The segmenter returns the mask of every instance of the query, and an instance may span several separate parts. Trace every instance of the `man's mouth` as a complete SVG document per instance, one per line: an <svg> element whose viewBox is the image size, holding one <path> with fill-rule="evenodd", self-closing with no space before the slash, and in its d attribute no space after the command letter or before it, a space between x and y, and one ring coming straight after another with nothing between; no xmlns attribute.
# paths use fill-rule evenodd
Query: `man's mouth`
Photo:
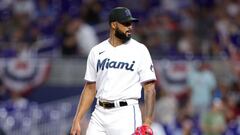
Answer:
<svg viewBox="0 0 240 135"><path fill-rule="evenodd" d="M131 36L132 32L130 31L126 31L126 35L129 36Z"/></svg>

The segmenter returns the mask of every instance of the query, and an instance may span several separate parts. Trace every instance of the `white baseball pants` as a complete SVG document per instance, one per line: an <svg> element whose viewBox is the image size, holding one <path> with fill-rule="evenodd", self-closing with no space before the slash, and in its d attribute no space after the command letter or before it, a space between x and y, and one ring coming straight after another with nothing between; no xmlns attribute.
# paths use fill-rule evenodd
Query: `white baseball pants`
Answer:
<svg viewBox="0 0 240 135"><path fill-rule="evenodd" d="M133 134L135 129L140 126L142 125L142 118L140 109L138 103L134 103L136 104L131 104L127 106L119 107L108 109L103 108L102 106L96 105L91 117L88 127L86 135L129 135Z"/></svg>

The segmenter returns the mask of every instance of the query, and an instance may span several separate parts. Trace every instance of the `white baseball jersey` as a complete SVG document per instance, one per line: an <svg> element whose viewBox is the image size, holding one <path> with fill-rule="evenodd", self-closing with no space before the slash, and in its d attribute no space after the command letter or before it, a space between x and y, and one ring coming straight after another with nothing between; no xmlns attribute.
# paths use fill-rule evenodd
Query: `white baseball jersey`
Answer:
<svg viewBox="0 0 240 135"><path fill-rule="evenodd" d="M86 81L92 82L96 82L96 87L97 91L96 98L106 100L114 100L129 99L133 98L137 99L140 98L142 86L141 83L151 80L156 80L156 78L152 62L151 57L147 48L142 44L133 39L131 39L126 43L116 47L112 46L109 42L109 38L94 47L91 50L88 57L85 78Z"/></svg>

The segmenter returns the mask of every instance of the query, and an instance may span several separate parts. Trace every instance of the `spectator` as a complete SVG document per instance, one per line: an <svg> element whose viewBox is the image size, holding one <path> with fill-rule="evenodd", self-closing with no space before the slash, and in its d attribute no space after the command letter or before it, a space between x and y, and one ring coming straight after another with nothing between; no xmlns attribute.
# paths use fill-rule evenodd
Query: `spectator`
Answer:
<svg viewBox="0 0 240 135"><path fill-rule="evenodd" d="M83 16L84 22L85 20L88 24L92 25L95 25L101 22L101 18L100 15L102 8L100 4L97 0L85 0L83 4L82 6L81 4L81 15Z"/></svg>
<svg viewBox="0 0 240 135"><path fill-rule="evenodd" d="M31 0L15 0L13 3L13 10L16 15L24 14L25 15L29 16L29 18L33 18L35 14L35 6L33 1Z"/></svg>
<svg viewBox="0 0 240 135"><path fill-rule="evenodd" d="M36 11L36 16L35 21L37 25L37 26L40 30L44 37L52 37L56 28L57 24L58 24L56 18L57 20L58 15L54 8L55 7L51 4L50 4L49 0L41 0L36 2L37 6Z"/></svg>
<svg viewBox="0 0 240 135"><path fill-rule="evenodd" d="M156 103L156 117L155 119L160 122L164 125L169 125L173 124L176 117L177 106L177 102L175 98L171 95L165 92L166 91L161 91L160 98Z"/></svg>
<svg viewBox="0 0 240 135"><path fill-rule="evenodd" d="M194 53L194 44L196 44L196 38L195 38L192 30L187 30L189 31L185 31L184 30L183 35L178 42L178 44L177 48L179 52L180 53L186 55L190 55L191 57Z"/></svg>
<svg viewBox="0 0 240 135"><path fill-rule="evenodd" d="M62 35L62 38L63 42L62 40L61 52L63 56L78 56L80 54L78 48L77 40L75 34L78 28L78 21L75 19L71 20L70 19L64 28Z"/></svg>
<svg viewBox="0 0 240 135"><path fill-rule="evenodd" d="M92 47L96 45L99 42L98 39L95 29L91 26L86 23L83 20L79 19L74 20L78 22L78 27L76 33L77 42L79 50L79 52L83 55L81 56L87 57L87 56L89 53Z"/></svg>
<svg viewBox="0 0 240 135"><path fill-rule="evenodd" d="M226 110L227 114L227 120L230 121L233 119L238 119L236 118L240 117L240 80L236 80L238 81L233 82L232 86L229 90L226 96L227 100L227 105L228 109Z"/></svg>
<svg viewBox="0 0 240 135"><path fill-rule="evenodd" d="M36 15L37 19L39 17L50 17L49 19L55 19L57 16L56 12L53 7L52 4L50 4L49 0L40 0L42 1L37 1L36 4L37 4L36 8L37 6L36 11ZM49 18L45 18L47 19Z"/></svg>
<svg viewBox="0 0 240 135"><path fill-rule="evenodd" d="M0 77L0 101L1 101L5 94L5 90L4 85ZM1 135L1 134L0 133L0 135Z"/></svg>
<svg viewBox="0 0 240 135"><path fill-rule="evenodd" d="M194 112L194 114L202 114L205 112L207 112L208 108L210 105L213 92L215 90L216 86L216 79L214 75L211 70L209 70L208 64L204 62L200 62L196 67L197 68L190 71L187 80L188 85L191 90L191 94L190 98L191 102Z"/></svg>
<svg viewBox="0 0 240 135"><path fill-rule="evenodd" d="M222 102L221 99L214 99L211 106L211 110L205 114L201 117L201 125L202 131L204 135L220 135L225 132L224 131L226 127L226 124L223 112L224 107Z"/></svg>
<svg viewBox="0 0 240 135"><path fill-rule="evenodd" d="M185 118L183 119L181 125L182 123L182 134L185 135L192 135L193 123L191 118Z"/></svg>

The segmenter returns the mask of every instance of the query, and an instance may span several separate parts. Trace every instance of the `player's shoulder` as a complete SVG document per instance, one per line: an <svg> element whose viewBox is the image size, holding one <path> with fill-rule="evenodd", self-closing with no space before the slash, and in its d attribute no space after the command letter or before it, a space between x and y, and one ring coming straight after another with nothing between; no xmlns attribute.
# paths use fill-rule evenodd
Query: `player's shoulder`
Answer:
<svg viewBox="0 0 240 135"><path fill-rule="evenodd" d="M145 51L148 50L146 46L142 43L134 39L131 39L131 44L139 50Z"/></svg>
<svg viewBox="0 0 240 135"><path fill-rule="evenodd" d="M99 52L97 51L101 50L105 48L108 41L106 40L103 41L96 45L91 49L91 52Z"/></svg>

